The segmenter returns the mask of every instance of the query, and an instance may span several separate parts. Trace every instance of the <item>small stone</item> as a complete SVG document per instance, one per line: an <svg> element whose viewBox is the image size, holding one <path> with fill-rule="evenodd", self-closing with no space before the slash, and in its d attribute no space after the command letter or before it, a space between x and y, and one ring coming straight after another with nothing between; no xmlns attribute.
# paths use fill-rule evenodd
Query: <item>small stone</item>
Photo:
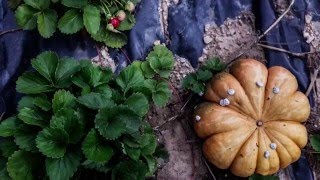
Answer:
<svg viewBox="0 0 320 180"><path fill-rule="evenodd" d="M310 14L306 14L308 15L305 15L305 23L310 24L312 19L312 16Z"/></svg>
<svg viewBox="0 0 320 180"><path fill-rule="evenodd" d="M213 39L209 36L205 36L204 39L205 44L209 44Z"/></svg>
<svg viewBox="0 0 320 180"><path fill-rule="evenodd" d="M229 95L234 95L235 94L235 90L233 89L228 89L227 92Z"/></svg>
<svg viewBox="0 0 320 180"><path fill-rule="evenodd" d="M200 96L203 96L204 94L205 93L201 92L197 94Z"/></svg>
<svg viewBox="0 0 320 180"><path fill-rule="evenodd" d="M277 148L277 144L275 143L271 143L270 146L271 149L274 150Z"/></svg>
<svg viewBox="0 0 320 180"><path fill-rule="evenodd" d="M274 94L278 94L280 92L280 88L278 87L273 87L273 92Z"/></svg>
<svg viewBox="0 0 320 180"><path fill-rule="evenodd" d="M270 152L269 151L266 151L264 152L264 156L267 160L270 156Z"/></svg>
<svg viewBox="0 0 320 180"><path fill-rule="evenodd" d="M219 104L222 106L226 106L230 104L230 103L229 99L225 98L226 99L221 99Z"/></svg>
<svg viewBox="0 0 320 180"><path fill-rule="evenodd" d="M259 87L263 87L265 85L263 83L259 81L260 82L256 82L256 85Z"/></svg>
<svg viewBox="0 0 320 180"><path fill-rule="evenodd" d="M197 116L196 114L195 119L198 123L201 119L202 118L198 115Z"/></svg>

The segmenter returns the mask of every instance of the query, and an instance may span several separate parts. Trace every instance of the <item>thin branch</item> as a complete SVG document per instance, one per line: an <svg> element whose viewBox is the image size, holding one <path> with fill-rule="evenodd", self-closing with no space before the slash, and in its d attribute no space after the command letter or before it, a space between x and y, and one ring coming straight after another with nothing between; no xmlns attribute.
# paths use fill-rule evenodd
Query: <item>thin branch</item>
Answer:
<svg viewBox="0 0 320 180"><path fill-rule="evenodd" d="M122 48L120 48L120 50L125 56L129 63L131 64L132 62L128 56Z"/></svg>
<svg viewBox="0 0 320 180"><path fill-rule="evenodd" d="M292 6L295 2L295 0L291 0L290 4L286 10L285 9L284 13L279 16L265 31L258 37L257 38L248 48L241 52L228 63L227 64L228 66L234 61L241 56L247 52L252 49L252 47L258 43L261 39L275 27L281 20L290 10Z"/></svg>
<svg viewBox="0 0 320 180"><path fill-rule="evenodd" d="M162 124L157 126L152 129L154 130L158 130L158 129L166 124L175 120L180 116L178 115L176 115L170 118Z"/></svg>
<svg viewBox="0 0 320 180"><path fill-rule="evenodd" d="M0 34L0 38L3 34L4 35L8 33L11 33L23 30L20 28L16 29L13 29L5 31L1 31Z"/></svg>
<svg viewBox="0 0 320 180"><path fill-rule="evenodd" d="M293 52L280 48L267 45L259 43L257 45L262 47L265 48L270 49L276 51L277 51L289 54L293 56L302 57L303 57L309 54L316 53L314 52L301 52L303 53L297 52Z"/></svg>
<svg viewBox="0 0 320 180"><path fill-rule="evenodd" d="M208 164L206 159L202 157L202 159L204 162L207 168L210 173L211 177L212 175L213 180L216 180L216 178L211 169L209 165Z"/></svg>
<svg viewBox="0 0 320 180"><path fill-rule="evenodd" d="M0 120L1 122L4 116L5 112L3 112L0 116Z"/></svg>
<svg viewBox="0 0 320 180"><path fill-rule="evenodd" d="M102 58L101 52L100 49L97 44L95 44L96 50L98 54L99 62L101 62Z"/></svg>
<svg viewBox="0 0 320 180"><path fill-rule="evenodd" d="M291 0L291 1L288 7L284 12L285 13L283 13L277 18L275 22L270 25L267 30L264 31L263 34L261 34L258 38L258 40L262 39L265 35L271 31L281 20L284 16L288 13L295 2L295 0Z"/></svg>
<svg viewBox="0 0 320 180"><path fill-rule="evenodd" d="M157 126L152 129L155 130L159 130L159 128L160 128L166 124L175 120L183 114L183 112L186 106L190 101L192 99L193 95L190 95L189 97L180 110L179 114L176 115L170 118L166 121L160 125Z"/></svg>
<svg viewBox="0 0 320 180"><path fill-rule="evenodd" d="M317 68L314 72L311 78L311 81L305 94L307 96L309 96L312 90L318 75L320 70L320 66L318 67Z"/></svg>

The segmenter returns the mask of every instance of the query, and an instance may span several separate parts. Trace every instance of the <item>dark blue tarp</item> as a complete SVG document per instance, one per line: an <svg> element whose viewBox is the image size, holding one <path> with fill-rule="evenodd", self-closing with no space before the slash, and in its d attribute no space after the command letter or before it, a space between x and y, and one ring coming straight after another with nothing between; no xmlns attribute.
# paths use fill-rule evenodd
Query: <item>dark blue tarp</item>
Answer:
<svg viewBox="0 0 320 180"><path fill-rule="evenodd" d="M173 52L188 59L193 66L197 66L197 60L201 56L204 45L203 41L204 25L209 22L214 22L219 26L228 18L233 18L238 15L243 11L252 11L256 17L256 26L261 33L270 26L278 16L274 6L273 0L253 1L255 0L180 0L179 4L169 7L168 23L168 27L170 42L168 45ZM10 33L0 37L0 114L6 112L5 117L12 115L15 111L16 103L20 96L15 91L15 81L26 69L30 68L30 59L34 57L43 50L51 50L55 51L62 56L72 56L76 58L91 58L97 55L94 42L84 34L79 33L73 36L66 36L56 33L53 38L44 40L35 32L27 32L19 31L14 33ZM304 52L309 51L308 45L303 37L302 32L304 28L304 18L306 13L310 12L314 15L313 20L319 20L320 8L320 2L316 0L296 0L292 10L293 17L283 19L263 40L270 44L295 52ZM161 30L160 17L158 10L158 0L142 0L136 12L137 24L129 34L129 42L124 48L130 59L143 59L152 47L155 40L160 40L165 43L165 36ZM306 64L306 59L294 57L284 53L277 52L270 50L265 50L266 59L268 60L268 66L280 65L287 68L297 77L300 89L306 91L309 81L309 74ZM13 12L8 9L6 0L0 0L0 31L8 30L17 28L14 19ZM313 180L313 177L306 159L303 156L299 161L291 166L293 170L291 174L293 179ZM124 54L120 51L112 51L112 56L121 64L126 61ZM298 41L301 43L289 43Z"/></svg>

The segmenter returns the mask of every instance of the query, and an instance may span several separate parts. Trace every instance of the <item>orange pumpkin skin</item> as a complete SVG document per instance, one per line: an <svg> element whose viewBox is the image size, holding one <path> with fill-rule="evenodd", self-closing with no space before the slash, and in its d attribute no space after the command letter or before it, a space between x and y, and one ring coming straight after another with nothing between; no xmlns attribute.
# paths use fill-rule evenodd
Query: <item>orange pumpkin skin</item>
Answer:
<svg viewBox="0 0 320 180"><path fill-rule="evenodd" d="M218 74L208 83L204 97L208 102L198 105L195 111L193 120L196 133L200 137L206 139L203 145L203 152L208 161L209 161L219 168L224 169L230 168L231 172L238 176L247 177L255 173L267 175L276 173L280 168L284 168L299 158L301 154L301 150L307 143L307 132L305 126L300 123L306 121L310 113L310 106L307 97L302 93L297 91L298 85L296 78L287 69L276 66L268 69L261 63L252 59L243 59L234 63L230 69L230 73L224 72Z"/></svg>

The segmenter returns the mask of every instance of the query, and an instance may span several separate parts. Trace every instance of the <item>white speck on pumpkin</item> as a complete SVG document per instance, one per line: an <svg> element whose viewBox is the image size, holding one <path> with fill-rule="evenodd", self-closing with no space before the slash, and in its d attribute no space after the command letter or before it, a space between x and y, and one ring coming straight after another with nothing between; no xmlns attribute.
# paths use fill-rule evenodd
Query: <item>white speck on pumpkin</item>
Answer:
<svg viewBox="0 0 320 180"><path fill-rule="evenodd" d="M275 150L277 148L277 144L275 143L271 143L270 146L271 149Z"/></svg>
<svg viewBox="0 0 320 180"><path fill-rule="evenodd" d="M273 87L273 92L274 94L278 94L280 92L280 88L278 87Z"/></svg>
<svg viewBox="0 0 320 180"><path fill-rule="evenodd" d="M264 152L264 156L267 160L270 156L270 152L269 151L266 151Z"/></svg>
<svg viewBox="0 0 320 180"><path fill-rule="evenodd" d="M219 103L221 106L226 106L230 104L230 103L229 99L225 98L223 99L221 99Z"/></svg>
<svg viewBox="0 0 320 180"><path fill-rule="evenodd" d="M228 89L227 92L229 95L234 95L235 94L235 90L233 89Z"/></svg>
<svg viewBox="0 0 320 180"><path fill-rule="evenodd" d="M263 83L259 81L260 82L256 82L256 85L259 87L263 87L265 85Z"/></svg>
<svg viewBox="0 0 320 180"><path fill-rule="evenodd" d="M195 119L198 123L201 119L202 118L198 115L197 116L196 114Z"/></svg>

